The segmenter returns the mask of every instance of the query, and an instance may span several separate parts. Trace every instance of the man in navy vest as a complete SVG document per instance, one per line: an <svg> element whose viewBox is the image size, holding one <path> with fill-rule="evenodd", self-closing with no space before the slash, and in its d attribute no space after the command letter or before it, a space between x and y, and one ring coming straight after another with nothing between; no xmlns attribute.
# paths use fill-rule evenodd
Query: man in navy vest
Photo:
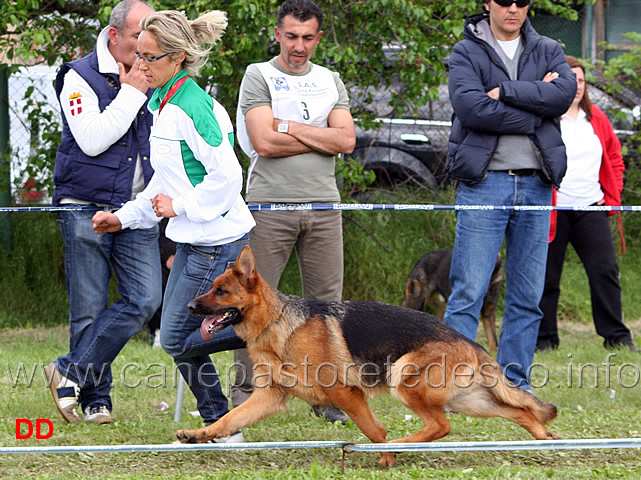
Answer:
<svg viewBox="0 0 641 480"><path fill-rule="evenodd" d="M93 53L61 66L54 85L61 105L63 124L62 140L57 153L54 175L54 206L93 207L110 210L117 209L143 189L154 173L149 161L149 139L152 117L146 105L151 93L143 73L139 70L135 55L141 20L153 12L153 8L141 0L124 0L112 9L109 26L101 31ZM70 351L45 367L47 378L58 409L67 422L78 423L82 420L75 409L81 405L85 423L111 423L111 364L126 342L145 325L161 302L161 276L158 245L158 228L126 230L99 235L93 231L91 219L96 209L70 209L59 212L59 221L65 248L65 269L70 308ZM109 307L109 285L112 268L118 281L119 300Z"/></svg>

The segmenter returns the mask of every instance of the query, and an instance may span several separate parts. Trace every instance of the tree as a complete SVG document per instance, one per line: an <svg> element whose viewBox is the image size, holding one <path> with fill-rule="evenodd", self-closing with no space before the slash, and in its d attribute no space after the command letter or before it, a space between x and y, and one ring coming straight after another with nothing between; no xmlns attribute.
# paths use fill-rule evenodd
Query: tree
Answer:
<svg viewBox="0 0 641 480"><path fill-rule="evenodd" d="M366 108L371 96L369 87L387 87L393 83L402 86L391 93L390 105L397 117L411 113L436 96L436 89L443 80L446 70L445 60L452 45L461 38L465 15L480 12L481 0L317 0L326 14L323 39L315 55L315 61L330 66L340 72L353 97L359 97L354 113L366 122L372 119ZM99 0L94 2L82 0L11 0L0 5L0 17L8 21L0 30L0 49L6 51L9 58L28 64L37 61L53 65L87 53L91 50L99 29L108 23L108 17L117 0ZM172 9L183 11L192 19L213 7L228 12L229 25L221 43L212 50L210 61L203 70L198 80L202 87L209 88L232 115L236 108L239 85L246 65L267 59L278 52L273 37L276 14L282 0L221 0L214 5L208 0L150 2L158 9ZM558 15L576 18L576 12L570 8L572 0L538 0L537 7ZM53 166L55 145L50 145L49 161ZM387 45L396 46L391 56Z"/></svg>
<svg viewBox="0 0 641 480"><path fill-rule="evenodd" d="M623 195L624 204L631 205L639 205L641 201L641 126L639 97L641 97L641 33L629 33L625 35L631 43L630 50L612 59L606 64L597 61L597 68L602 70L604 81L604 86L621 101L627 103L633 113L633 134L624 139L622 153L626 163L625 184ZM638 238L641 232L641 222L633 221L639 217L637 213L630 215L627 211L624 215L627 237L632 238ZM619 111L619 117L625 118L627 114Z"/></svg>
<svg viewBox="0 0 641 480"><path fill-rule="evenodd" d="M105 18L105 10L112 8L106 6L109 2L102 0L98 2L75 0L68 1L64 0L9 0L0 4L0 16L6 23L0 25L0 49L11 62L14 69L18 66L45 62L51 66L61 60L67 60L78 54L91 49L100 20Z"/></svg>

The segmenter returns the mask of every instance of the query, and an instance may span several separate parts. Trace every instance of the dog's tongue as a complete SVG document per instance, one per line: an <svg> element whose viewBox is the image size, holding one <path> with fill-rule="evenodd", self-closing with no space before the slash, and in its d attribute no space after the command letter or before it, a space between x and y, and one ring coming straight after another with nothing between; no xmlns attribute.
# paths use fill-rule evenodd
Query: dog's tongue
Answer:
<svg viewBox="0 0 641 480"><path fill-rule="evenodd" d="M206 340L210 340L212 337L212 333L216 333L217 331L221 330L229 323L228 320L234 317L234 313L231 311L226 311L217 315L206 317L201 324L200 330L201 332L201 336Z"/></svg>
<svg viewBox="0 0 641 480"><path fill-rule="evenodd" d="M212 336L210 332L212 328L213 324L215 324L217 320L221 318L222 315L216 315L218 316L209 317L205 318L201 324L200 330L202 338L205 340L211 340Z"/></svg>

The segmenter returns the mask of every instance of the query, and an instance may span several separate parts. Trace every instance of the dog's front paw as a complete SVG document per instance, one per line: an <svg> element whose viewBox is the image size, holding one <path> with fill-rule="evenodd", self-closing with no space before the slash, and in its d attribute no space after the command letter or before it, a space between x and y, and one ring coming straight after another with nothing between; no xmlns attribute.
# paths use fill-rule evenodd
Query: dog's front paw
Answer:
<svg viewBox="0 0 641 480"><path fill-rule="evenodd" d="M561 438L562 437L558 434L551 432L548 431L547 434L548 439L553 440L560 440Z"/></svg>
<svg viewBox="0 0 641 480"><path fill-rule="evenodd" d="M381 457L378 462L380 465L388 467L392 467L397 465L397 462L395 454L390 452L381 452Z"/></svg>
<svg viewBox="0 0 641 480"><path fill-rule="evenodd" d="M198 443L197 437L193 435L192 432L185 430L177 430L176 435L177 439L182 443Z"/></svg>

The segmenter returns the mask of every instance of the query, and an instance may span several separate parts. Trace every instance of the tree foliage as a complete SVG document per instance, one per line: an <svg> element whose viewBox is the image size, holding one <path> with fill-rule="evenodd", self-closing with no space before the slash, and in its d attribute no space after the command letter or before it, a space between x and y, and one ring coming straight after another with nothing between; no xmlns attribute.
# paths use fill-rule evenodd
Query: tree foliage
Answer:
<svg viewBox="0 0 641 480"><path fill-rule="evenodd" d="M625 139L622 152L626 162L625 185L623 195L623 202L628 205L641 205L641 124L639 99L641 95L641 33L628 33L626 37L630 43L630 49L624 53L612 59L606 64L601 62L597 64L597 68L601 69L606 85L613 94L618 94L628 100L631 105L635 105L634 111L634 133ZM641 222L634 222L626 221L626 233L628 237L638 237L641 233ZM638 218L636 212L632 218L628 215L624 216L625 221Z"/></svg>
<svg viewBox="0 0 641 480"><path fill-rule="evenodd" d="M446 70L445 60L452 45L462 37L464 17L481 11L482 0L318 0L326 15L323 38L315 54L314 61L331 67L340 72L358 106L353 113L367 121L367 105L371 98L372 86L379 89L395 85L390 97L390 106L397 116L409 114L436 96L436 87L443 81ZM11 0L0 5L0 17L7 21L0 29L0 49L17 64L45 63L55 65L86 54L92 49L99 30L107 24L110 12L117 0ZM212 50L210 61L202 71L199 83L210 90L234 117L240 81L248 64L266 60L279 52L273 36L277 10L283 0L222 0L213 4L207 0L184 1L150 1L156 9L173 9L182 11L191 19L214 8L228 12L229 27L220 44ZM537 0L536 8L569 18L576 17L571 0ZM393 50L383 48L390 45L395 46Z"/></svg>
<svg viewBox="0 0 641 480"><path fill-rule="evenodd" d="M90 51L102 18L107 18L100 14L106 8L100 6L104 1L95 2L79 0L43 0L11 0L0 3L0 17L5 21L0 26L0 49L12 63L13 68L21 65L30 65L36 63L45 63L52 65Z"/></svg>

